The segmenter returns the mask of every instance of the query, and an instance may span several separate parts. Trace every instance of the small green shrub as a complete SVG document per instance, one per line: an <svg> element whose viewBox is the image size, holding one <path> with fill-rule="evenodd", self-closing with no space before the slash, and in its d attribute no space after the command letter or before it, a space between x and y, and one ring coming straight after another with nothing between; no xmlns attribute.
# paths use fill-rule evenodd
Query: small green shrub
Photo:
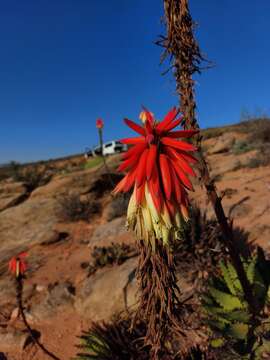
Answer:
<svg viewBox="0 0 270 360"><path fill-rule="evenodd" d="M14 181L23 182L26 187L28 192L30 192L39 187L45 185L51 180L52 176L47 170L46 167L39 167L36 165L23 166L16 162L11 162L10 167L10 174Z"/></svg>
<svg viewBox="0 0 270 360"><path fill-rule="evenodd" d="M95 167L101 164L103 161L102 157L95 157L88 159L86 163L84 165L84 169L90 169Z"/></svg>
<svg viewBox="0 0 270 360"><path fill-rule="evenodd" d="M19 180L20 176L20 171L22 166L19 162L13 161L11 161L9 165L9 173L11 177L12 177L14 181L21 181Z"/></svg>
<svg viewBox="0 0 270 360"><path fill-rule="evenodd" d="M89 266L89 275L91 275L97 271L97 269L101 268L106 266L115 264L120 265L132 256L136 255L135 249L131 246L127 244L116 244L112 243L111 246L105 247L99 247L95 246L92 252L92 261Z"/></svg>
<svg viewBox="0 0 270 360"><path fill-rule="evenodd" d="M100 213L100 206L98 202L94 201L90 198L85 198L87 199L82 200L80 194L73 194L65 195L59 199L59 209L58 214L61 220L69 222L75 222L81 220L85 221L89 221L93 215Z"/></svg>
<svg viewBox="0 0 270 360"><path fill-rule="evenodd" d="M237 155L253 150L253 147L248 142L244 141L236 141L233 146L232 149L233 154Z"/></svg>
<svg viewBox="0 0 270 360"><path fill-rule="evenodd" d="M249 168L256 168L262 166L269 166L270 164L270 147L261 151L257 154L257 157L251 158L245 166Z"/></svg>
<svg viewBox="0 0 270 360"><path fill-rule="evenodd" d="M239 125L239 131L249 134L249 138L251 142L256 143L260 142L261 143L269 143L270 141L270 119L267 117L257 117L259 118L254 118L246 121L242 121Z"/></svg>
<svg viewBox="0 0 270 360"><path fill-rule="evenodd" d="M251 168L256 168L262 166L262 160L259 158L251 158L246 165L246 167Z"/></svg>
<svg viewBox="0 0 270 360"><path fill-rule="evenodd" d="M205 140L217 137L222 135L222 134L226 132L226 128L209 128L202 130L203 141L204 140Z"/></svg>

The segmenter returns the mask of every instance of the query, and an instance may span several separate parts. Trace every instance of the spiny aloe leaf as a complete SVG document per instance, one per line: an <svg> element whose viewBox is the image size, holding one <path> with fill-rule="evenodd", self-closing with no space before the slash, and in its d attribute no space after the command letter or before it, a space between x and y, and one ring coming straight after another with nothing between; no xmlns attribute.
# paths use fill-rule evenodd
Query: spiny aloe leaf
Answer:
<svg viewBox="0 0 270 360"><path fill-rule="evenodd" d="M217 339L210 340L212 341L210 343L213 348L218 348L223 346L225 342L225 339L221 338L217 338Z"/></svg>
<svg viewBox="0 0 270 360"><path fill-rule="evenodd" d="M242 287L240 281L239 281L237 273L234 267L231 263L227 263L227 268L231 278L233 282L234 287L238 292L243 293Z"/></svg>
<svg viewBox="0 0 270 360"><path fill-rule="evenodd" d="M250 327L246 324L242 323L235 323L231 325L226 329L227 334L233 338L240 340L246 340L249 328Z"/></svg>
<svg viewBox="0 0 270 360"><path fill-rule="evenodd" d="M235 321L246 323L248 323L250 319L250 315L247 311L243 310L225 311L223 308L206 305L204 303L204 308L209 316L213 317L213 318L222 320L223 322L228 324Z"/></svg>
<svg viewBox="0 0 270 360"><path fill-rule="evenodd" d="M207 322L211 329L215 329L220 331L223 332L224 332L226 328L229 324L228 321L224 321L224 319L218 318L220 319L208 320Z"/></svg>
<svg viewBox="0 0 270 360"><path fill-rule="evenodd" d="M93 333L88 335L84 335L80 338L82 339L82 343L81 348L82 348L88 351L88 354L78 354L79 357L80 355L80 359L96 359L97 354L104 356L109 354L110 350L108 345L98 334L96 335Z"/></svg>
<svg viewBox="0 0 270 360"><path fill-rule="evenodd" d="M254 280L253 289L255 297L259 300L261 304L259 305L263 306L265 303L266 298L268 289L267 288L261 275L258 270L256 270L254 276Z"/></svg>
<svg viewBox="0 0 270 360"><path fill-rule="evenodd" d="M213 287L209 287L208 289L210 293L214 299L220 306L224 308L224 310L232 310L245 308L244 307L243 301L242 303L239 298L235 296L221 291L216 289Z"/></svg>
<svg viewBox="0 0 270 360"><path fill-rule="evenodd" d="M223 276L224 281L225 281L227 287L233 295L237 295L237 292L234 286L234 279L231 278L231 274L227 267L223 261L221 261L219 265Z"/></svg>
<svg viewBox="0 0 270 360"><path fill-rule="evenodd" d="M250 319L250 315L248 311L242 310L234 310L236 311L229 312L225 312L223 315L223 317L227 320L231 322L236 321L246 323L248 323Z"/></svg>
<svg viewBox="0 0 270 360"><path fill-rule="evenodd" d="M229 324L230 322L231 321L226 318L226 312L223 308L219 307L210 306L204 305L204 309L205 309L208 315L209 316L213 319L218 321L218 320L223 322L225 324Z"/></svg>
<svg viewBox="0 0 270 360"><path fill-rule="evenodd" d="M246 272L248 280L249 280L250 284L253 284L255 275L257 259L257 256L255 256L250 262L247 266Z"/></svg>
<svg viewBox="0 0 270 360"><path fill-rule="evenodd" d="M202 303L207 306L207 305L211 306L215 306L215 302L214 302L213 298L205 294L202 294L200 297Z"/></svg>
<svg viewBox="0 0 270 360"><path fill-rule="evenodd" d="M268 288L270 284L270 260L266 260L265 257L264 252L262 248L258 247L257 252L257 259L258 257L257 264L257 268L264 280L265 286Z"/></svg>

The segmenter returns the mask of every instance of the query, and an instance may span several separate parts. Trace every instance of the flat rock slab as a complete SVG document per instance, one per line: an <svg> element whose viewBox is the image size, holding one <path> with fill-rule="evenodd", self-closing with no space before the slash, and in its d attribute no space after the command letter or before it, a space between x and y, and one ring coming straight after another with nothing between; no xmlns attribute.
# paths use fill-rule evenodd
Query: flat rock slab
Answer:
<svg viewBox="0 0 270 360"><path fill-rule="evenodd" d="M0 211L2 211L10 207L15 205L17 203L26 195L27 191L25 186L21 183L6 182L4 183L0 183Z"/></svg>

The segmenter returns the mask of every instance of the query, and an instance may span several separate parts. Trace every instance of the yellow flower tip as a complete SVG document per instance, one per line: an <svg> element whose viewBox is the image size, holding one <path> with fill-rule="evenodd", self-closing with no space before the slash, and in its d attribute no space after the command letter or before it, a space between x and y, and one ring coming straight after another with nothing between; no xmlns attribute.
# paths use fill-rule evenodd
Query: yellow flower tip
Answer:
<svg viewBox="0 0 270 360"><path fill-rule="evenodd" d="M182 204L181 205L181 212L183 217L186 222L189 220L189 214L186 206Z"/></svg>
<svg viewBox="0 0 270 360"><path fill-rule="evenodd" d="M166 204L164 204L164 207L162 212L161 213L162 220L163 220L166 226L166 227L170 229L173 225L171 221L171 220Z"/></svg>
<svg viewBox="0 0 270 360"><path fill-rule="evenodd" d="M181 228L183 220L187 222L189 218L187 206L183 205L179 208L176 204L174 205L178 208L172 218L170 214L169 209L165 203L160 214L155 207L152 197L147 185L145 183L144 193L145 197L140 204L137 203L136 194L136 187L135 187L130 199L127 211L127 223L128 229L134 231L138 240L142 240L148 243L154 243L154 239L161 241L165 246L169 246L172 241L177 238L179 229Z"/></svg>
<svg viewBox="0 0 270 360"><path fill-rule="evenodd" d="M136 204L134 192L133 193L131 196L128 207L127 212L127 219L129 220L133 220L131 219L135 217L133 216L136 216L137 209L137 205Z"/></svg>
<svg viewBox="0 0 270 360"><path fill-rule="evenodd" d="M176 227L179 228L181 227L181 216L178 210L175 215L175 218L174 219Z"/></svg>
<svg viewBox="0 0 270 360"><path fill-rule="evenodd" d="M139 115L140 120L144 123L146 122L147 118L147 113L144 109ZM155 115L151 112L148 112L153 116Z"/></svg>

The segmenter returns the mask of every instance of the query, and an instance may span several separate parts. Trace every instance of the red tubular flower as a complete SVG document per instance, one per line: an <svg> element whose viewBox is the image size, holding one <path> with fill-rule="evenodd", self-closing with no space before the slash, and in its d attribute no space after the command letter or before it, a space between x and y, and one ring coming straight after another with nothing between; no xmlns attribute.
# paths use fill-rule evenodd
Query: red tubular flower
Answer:
<svg viewBox="0 0 270 360"><path fill-rule="evenodd" d="M17 277L21 276L25 273L27 269L27 265L25 260L23 259L27 256L27 252L23 252L18 255L11 258L8 265L9 267L9 271Z"/></svg>
<svg viewBox="0 0 270 360"><path fill-rule="evenodd" d="M104 127L104 123L102 119L100 118L99 117L96 121L96 126L98 129L102 129Z"/></svg>
<svg viewBox="0 0 270 360"><path fill-rule="evenodd" d="M123 161L118 170L121 171L128 171L126 175L114 189L114 193L129 191L134 186L134 191L130 201L130 205L128 211L128 223L132 225L140 237L154 233L156 237L161 238L168 237L171 229L176 228L180 226L180 218L188 219L188 199L187 192L194 189L188 176L196 176L191 165L197 162L196 158L190 154L197 150L195 146L179 139L185 139L190 138L198 132L197 130L187 130L173 131L182 121L183 117L177 117L178 111L174 107L165 117L162 122L156 122L152 113L146 110L140 116L143 120L143 127L126 118L124 121L129 127L139 134L138 137L123 139L121 143L133 145L123 156ZM136 217L138 213L142 213L141 221ZM145 228L149 228L145 233Z"/></svg>

